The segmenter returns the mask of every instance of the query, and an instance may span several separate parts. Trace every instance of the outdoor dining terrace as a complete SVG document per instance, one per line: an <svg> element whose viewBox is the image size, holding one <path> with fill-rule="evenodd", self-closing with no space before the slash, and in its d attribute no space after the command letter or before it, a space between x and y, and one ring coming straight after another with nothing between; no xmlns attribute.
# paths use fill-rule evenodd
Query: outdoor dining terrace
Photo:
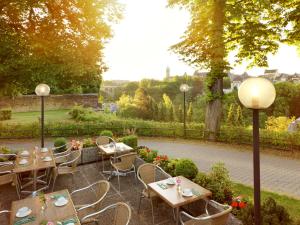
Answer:
<svg viewBox="0 0 300 225"><path fill-rule="evenodd" d="M133 164L139 174L137 179L135 175L136 171L129 173L125 176L113 176L109 179L110 175L117 175L116 173L106 174L104 170L110 170L112 162L106 156L101 161L101 156L93 162L76 165L76 171L71 175L67 173L57 176L57 179L50 179L49 185L42 191L43 197L47 203L47 209L40 208L41 195L33 198L31 194L21 193L21 200L19 200L14 184L10 183L0 186L0 211L7 210L11 212L0 214L0 225L10 224L15 225L48 224L36 222L45 217L46 221L50 221L50 215L61 219L52 218L55 224L96 224L113 224L120 225L124 224L147 225L147 224L164 225L179 224L179 216L176 211L184 211L189 215L197 216L202 215L202 217L213 215L217 215L225 211L223 207L209 200L210 196L210 191L205 189L185 178L181 176L182 188L187 187L192 188L194 192L192 197L185 197L181 195L172 200L172 192L178 194L175 185L169 185L164 181L171 176L162 170L154 165L153 166L158 170L154 178L148 168L143 176L141 167L147 168L148 164L140 158L136 157ZM130 213L128 214L109 209L97 215L96 220L86 221L81 218L98 211L95 209L104 209L120 202L129 206ZM101 197L100 207L96 206L90 207L82 214L78 207L95 202L99 197L98 195L97 182L109 183L108 192ZM74 207L69 209L57 206L53 198L61 193L67 197ZM32 209L32 215L34 219L25 221L16 217L16 212L20 208L25 206ZM240 223L227 213L222 222L210 219L210 224L227 225ZM143 182L146 182L149 188L152 186L150 197L154 197L149 201L146 196L141 200L140 209L139 208L140 198L145 189ZM116 218L128 217L129 223L118 221L111 222ZM170 193L164 196L164 195L154 194L155 190L162 193ZM147 179L151 181L151 177L159 182L147 183ZM200 221L196 222L185 223L186 224L205 224ZM86 187L92 187L76 193L73 192L79 190ZM36 188L38 189L43 185L37 181ZM66 220L72 218L70 223ZM176 204L171 207L175 200ZM188 217L184 220L190 221ZM227 210L230 212L228 205ZM39 173L36 177L40 177Z"/></svg>

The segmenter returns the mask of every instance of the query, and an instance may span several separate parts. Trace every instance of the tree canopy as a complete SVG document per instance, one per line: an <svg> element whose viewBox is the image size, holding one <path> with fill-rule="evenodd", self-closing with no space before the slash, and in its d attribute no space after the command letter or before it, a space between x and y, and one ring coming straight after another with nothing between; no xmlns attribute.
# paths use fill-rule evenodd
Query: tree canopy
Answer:
<svg viewBox="0 0 300 225"><path fill-rule="evenodd" d="M38 83L45 82L52 88L52 92L61 92L77 87L81 88L85 86L94 85L98 86L101 81L101 74L106 68L103 59L102 51L105 43L112 35L110 25L118 20L121 15L121 7L115 0L42 0L38 1L32 0L2 0L0 4L0 87L2 94L14 94L15 92L28 93L33 92L35 87Z"/></svg>
<svg viewBox="0 0 300 225"><path fill-rule="evenodd" d="M236 63L247 62L249 66L259 66L264 67L268 65L267 57L268 53L275 53L279 47L279 43L284 41L287 30L287 23L293 19L293 12L299 20L299 16L299 1L269 0L266 1L256 0L169 0L169 5L172 6L178 5L187 9L191 15L191 19L188 27L181 41L177 44L172 46L172 50L181 55L183 60L190 64L193 64L201 68L209 69L209 73L206 81L207 108L206 113L206 129L210 139L215 139L216 135L220 128L220 123L222 115L223 79L232 65L229 64L228 58L229 52L234 52ZM296 39L291 37L294 32L288 32L289 39ZM293 6L293 10L288 10L288 5ZM294 4L289 4L286 2L294 2ZM299 27L294 25L294 28ZM294 24L297 24L298 20Z"/></svg>

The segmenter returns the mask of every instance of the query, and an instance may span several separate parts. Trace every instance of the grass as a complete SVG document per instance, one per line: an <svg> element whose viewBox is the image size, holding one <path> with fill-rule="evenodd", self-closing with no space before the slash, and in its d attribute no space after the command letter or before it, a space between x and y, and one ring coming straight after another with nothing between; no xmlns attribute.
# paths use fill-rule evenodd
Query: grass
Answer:
<svg viewBox="0 0 300 225"><path fill-rule="evenodd" d="M285 195L275 193L267 191L262 191L261 194L262 201L264 201L266 198L271 197L276 200L278 204L283 206L287 209L291 216L294 220L300 220L300 199L296 199ZM242 195L247 196L249 197L252 202L253 200L253 188L239 183L235 183L234 186L234 192L236 196Z"/></svg>
<svg viewBox="0 0 300 225"><path fill-rule="evenodd" d="M38 111L39 112L20 112L12 113L12 117L11 120L3 121L3 123L10 124L18 123L22 124L27 123L37 122L41 115L42 114ZM68 120L70 119L68 113L69 110L55 110L51 111L45 111L45 119L46 123L47 121L56 122Z"/></svg>

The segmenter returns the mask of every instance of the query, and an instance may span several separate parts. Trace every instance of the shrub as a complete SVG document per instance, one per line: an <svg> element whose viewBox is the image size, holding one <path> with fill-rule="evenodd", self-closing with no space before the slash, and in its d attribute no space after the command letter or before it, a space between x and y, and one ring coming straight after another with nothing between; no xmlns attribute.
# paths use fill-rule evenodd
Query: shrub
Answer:
<svg viewBox="0 0 300 225"><path fill-rule="evenodd" d="M83 139L83 148L93 147L97 145L96 144L95 141L91 138L85 138L87 139Z"/></svg>
<svg viewBox="0 0 300 225"><path fill-rule="evenodd" d="M155 150L151 150L147 148L143 149L140 149L138 152L139 156L146 162L148 163L152 163L157 156L157 153L159 153Z"/></svg>
<svg viewBox="0 0 300 225"><path fill-rule="evenodd" d="M77 121L90 121L99 119L97 115L95 113L91 108L84 108L84 107L80 105L76 105L69 111L69 116L70 114L71 118Z"/></svg>
<svg viewBox="0 0 300 225"><path fill-rule="evenodd" d="M62 152L66 150L66 146L64 146L62 145L66 145L67 144L67 140L63 137L58 137L60 138L56 138L54 141L54 147L57 147L55 148L59 147L56 151L58 152ZM61 146L63 147L61 147L59 146Z"/></svg>
<svg viewBox="0 0 300 225"><path fill-rule="evenodd" d="M213 200L223 203L225 202L227 203L231 203L233 194L232 189L233 184L231 180L230 179L228 170L226 169L224 164L222 163L218 163L214 165L213 165L209 173L207 174L202 173L198 173L195 179L194 178L194 182L207 189L211 191Z"/></svg>
<svg viewBox="0 0 300 225"><path fill-rule="evenodd" d="M128 135L130 136L125 136L120 139L120 141L129 146L135 149L137 147L138 143L138 137L135 135Z"/></svg>
<svg viewBox="0 0 300 225"><path fill-rule="evenodd" d="M0 146L0 153L3 154L7 154L11 153L11 151L8 147ZM6 161L9 159L5 158L1 158L0 156L0 162Z"/></svg>
<svg viewBox="0 0 300 225"><path fill-rule="evenodd" d="M153 162L154 164L159 166L160 167L164 170L166 171L165 169L167 166L169 162L168 156L166 155L158 155L154 160Z"/></svg>
<svg viewBox="0 0 300 225"><path fill-rule="evenodd" d="M12 110L10 109L0 109L0 121L5 120L10 120L12 115Z"/></svg>
<svg viewBox="0 0 300 225"><path fill-rule="evenodd" d="M263 203L261 208L262 222L263 225L290 225L294 224L289 214L286 209L282 206L277 204L275 200L274 199L269 197ZM245 225L250 225L254 224L254 207L252 203L248 203L246 208L245 206L245 208L238 211L236 215L243 223Z"/></svg>
<svg viewBox="0 0 300 225"><path fill-rule="evenodd" d="M170 159L165 168L163 168L166 172L172 176L176 176L175 173L175 171L176 165L179 160L180 159Z"/></svg>
<svg viewBox="0 0 300 225"><path fill-rule="evenodd" d="M100 136L104 136L111 137L112 139L113 135L113 132L109 130L103 130L102 132L101 130Z"/></svg>
<svg viewBox="0 0 300 225"><path fill-rule="evenodd" d="M287 118L289 117L280 116L282 117L275 117L271 116L270 118L269 116L266 122L266 129L272 131L280 131L278 132L286 131L288 130L288 126L294 121L295 121L295 117Z"/></svg>
<svg viewBox="0 0 300 225"><path fill-rule="evenodd" d="M175 165L175 175L178 176L183 176L189 179L194 179L196 176L198 172L198 168L197 167L193 161L189 159L179 159Z"/></svg>

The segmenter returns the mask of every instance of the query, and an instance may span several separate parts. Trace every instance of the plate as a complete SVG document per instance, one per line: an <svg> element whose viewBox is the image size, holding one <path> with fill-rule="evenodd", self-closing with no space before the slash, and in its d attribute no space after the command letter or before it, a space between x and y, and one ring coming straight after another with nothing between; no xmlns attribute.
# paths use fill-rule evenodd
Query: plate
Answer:
<svg viewBox="0 0 300 225"><path fill-rule="evenodd" d="M48 148L43 148L42 147L41 152L44 153L48 152Z"/></svg>
<svg viewBox="0 0 300 225"><path fill-rule="evenodd" d="M31 214L32 210L27 207L23 207L19 209L16 214L16 217L21 218L25 217Z"/></svg>
<svg viewBox="0 0 300 225"><path fill-rule="evenodd" d="M54 205L59 207L62 206L66 205L68 202L68 200L66 198L62 197L58 198L54 203Z"/></svg>
<svg viewBox="0 0 300 225"><path fill-rule="evenodd" d="M175 182L173 178L169 178L168 180L167 178L166 184L171 185L175 185Z"/></svg>
<svg viewBox="0 0 300 225"><path fill-rule="evenodd" d="M20 160L19 163L20 165L24 165L28 163L28 160L24 159Z"/></svg>
<svg viewBox="0 0 300 225"><path fill-rule="evenodd" d="M52 158L50 157L46 157L42 160L45 162L53 161L52 160Z"/></svg>
<svg viewBox="0 0 300 225"><path fill-rule="evenodd" d="M75 225L75 223L71 222L66 224L64 225Z"/></svg>
<svg viewBox="0 0 300 225"><path fill-rule="evenodd" d="M30 155L28 151L22 151L20 154L21 156L26 157Z"/></svg>
<svg viewBox="0 0 300 225"><path fill-rule="evenodd" d="M184 189L182 192L182 195L185 197L192 197L193 195L193 194L192 190L188 189Z"/></svg>

